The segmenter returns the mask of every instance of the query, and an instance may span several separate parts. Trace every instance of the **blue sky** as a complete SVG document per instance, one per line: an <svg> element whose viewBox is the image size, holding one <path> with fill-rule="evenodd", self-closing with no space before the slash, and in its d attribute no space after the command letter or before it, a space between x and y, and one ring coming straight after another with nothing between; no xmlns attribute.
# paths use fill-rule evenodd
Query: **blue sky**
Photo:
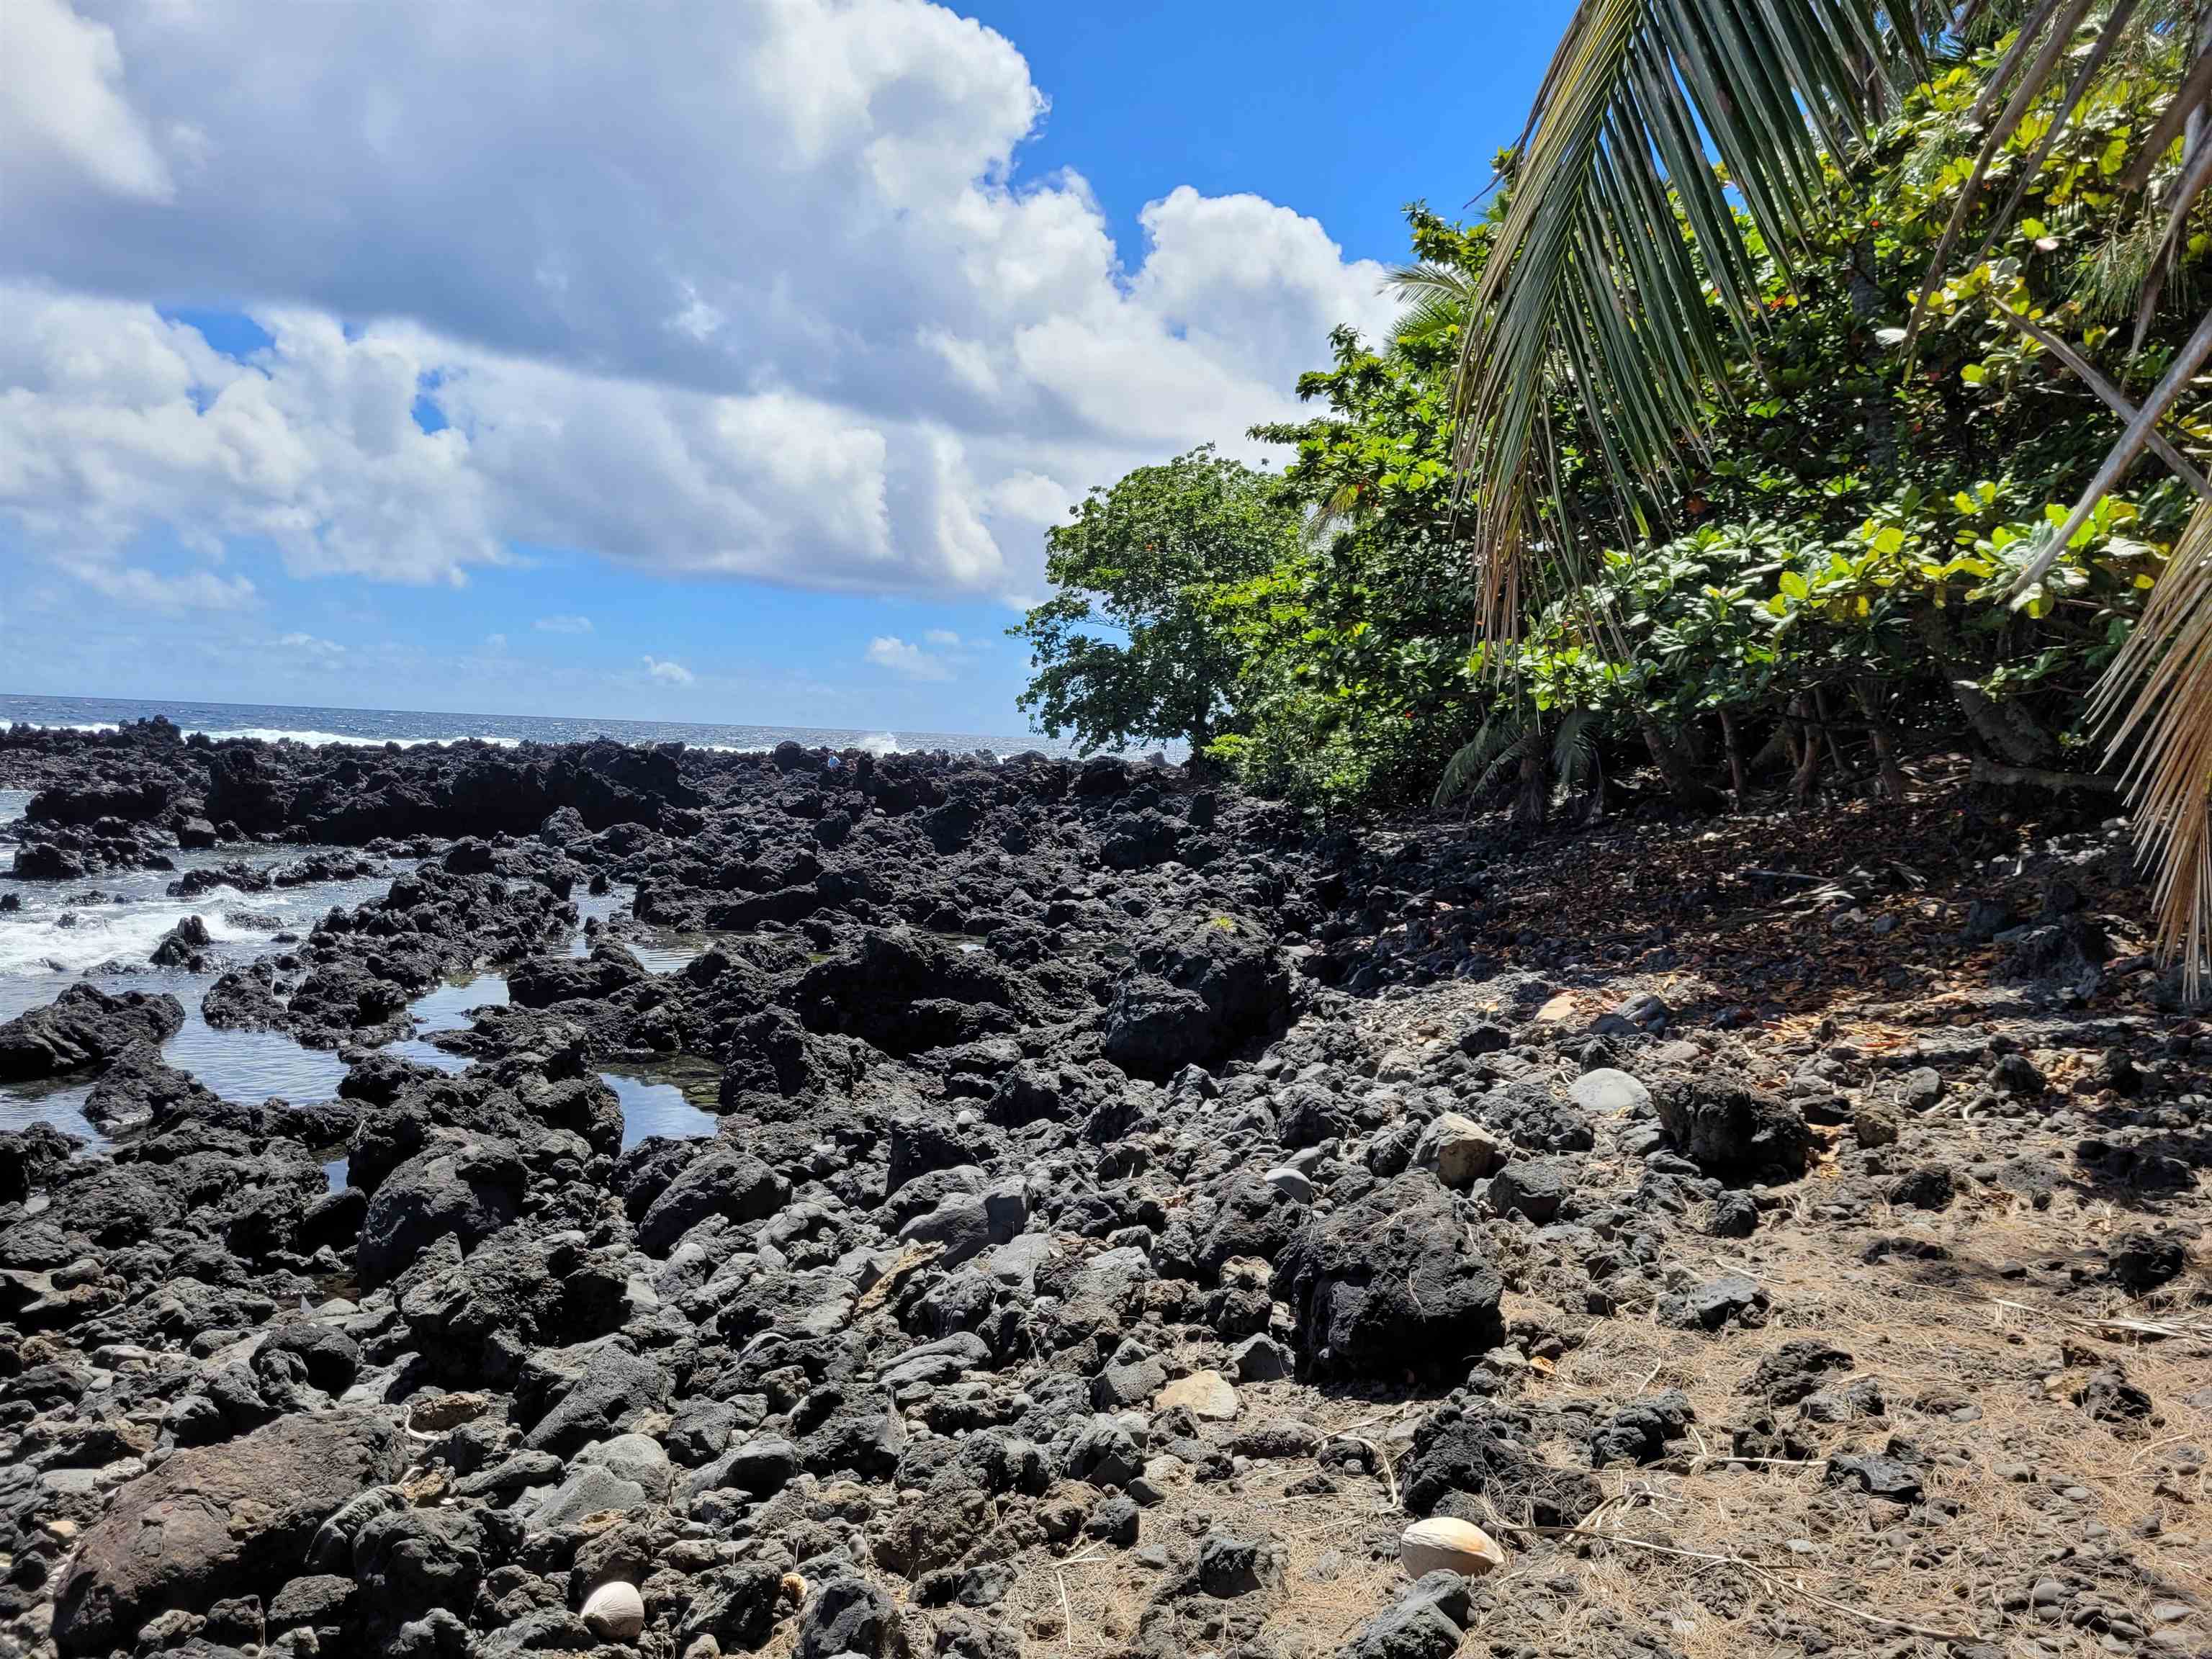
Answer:
<svg viewBox="0 0 2212 1659"><path fill-rule="evenodd" d="M0 691L1012 732L1025 664L1003 630L1041 590L1041 530L1093 483L1285 411L1295 374L1322 361L1328 325L1383 322L1376 264L1401 257L1406 202L1455 209L1513 135L1569 5L1513 8L986 4L964 15L907 0L792 0L658 9L611 35L603 9L550 0L487 0L452 28L428 3L343 9L213 0L190 12L98 0L9 0L1 19L0 145Z"/></svg>

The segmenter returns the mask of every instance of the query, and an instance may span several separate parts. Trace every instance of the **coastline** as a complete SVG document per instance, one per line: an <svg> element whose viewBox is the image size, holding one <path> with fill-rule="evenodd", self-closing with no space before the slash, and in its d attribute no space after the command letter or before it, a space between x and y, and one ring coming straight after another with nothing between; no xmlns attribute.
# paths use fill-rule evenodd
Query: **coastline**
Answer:
<svg viewBox="0 0 2212 1659"><path fill-rule="evenodd" d="M0 693L0 732L18 723L41 730L111 733L147 718L165 718L186 738L198 734L214 741L297 742L312 747L331 743L376 746L482 742L501 746L585 742L601 737L635 745L677 741L710 752L762 753L787 740L811 747L866 749L878 753L918 750L1066 753L1069 745L1040 734L975 733L565 716L485 714L479 713L35 696Z"/></svg>
<svg viewBox="0 0 2212 1659"><path fill-rule="evenodd" d="M302 748L135 732L0 734L0 785L27 788L0 927L82 931L126 888L182 907L112 969L84 960L0 1027L0 1096L60 1086L101 1144L71 1146L50 1123L0 1132L0 1622L28 1650L289 1652L951 1653L1400 1652L1391 1632L1581 1626L1571 1650L1612 1659L1679 1637L1674 1590L1539 1534L1665 1481L1679 1537L1788 1559L1790 1538L1852 1540L1850 1560L1798 1558L1829 1599L1872 1582L1893 1615L1964 1629L1946 1585L1977 1574L2032 1632L2039 1574L2148 1631L2203 1557L2185 1528L2142 1528L2212 1430L2203 1389L2207 1036L2140 950L2148 899L2113 830L2038 822L1951 793L1796 817L1639 816L1534 843L1435 821L1324 825L1183 769L1096 759L622 745ZM1493 1528L1506 1563L1490 1577L1408 1584L1396 1559L1406 1525L1443 1517ZM132 1543L182 1493L285 1494L149 1558ZM1857 1626L1762 1583L1769 1613L1857 1642Z"/></svg>

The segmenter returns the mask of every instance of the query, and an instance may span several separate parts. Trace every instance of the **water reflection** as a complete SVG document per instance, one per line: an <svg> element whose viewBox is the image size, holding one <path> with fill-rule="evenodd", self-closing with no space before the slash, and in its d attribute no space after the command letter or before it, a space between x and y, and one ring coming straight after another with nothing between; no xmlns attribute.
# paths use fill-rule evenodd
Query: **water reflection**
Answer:
<svg viewBox="0 0 2212 1659"><path fill-rule="evenodd" d="M348 1067L335 1052L307 1048L283 1032L218 1030L207 1024L197 1000L185 1001L185 1023L161 1049L165 1063L188 1073L220 1097L241 1104L258 1104L274 1097L298 1104L333 1099Z"/></svg>
<svg viewBox="0 0 2212 1659"><path fill-rule="evenodd" d="M65 1133L81 1138L95 1149L109 1145L106 1137L83 1116L83 1108L91 1092L92 1084L77 1076L58 1079L14 1085L0 1093L0 1132L20 1130L38 1123L48 1123Z"/></svg>
<svg viewBox="0 0 2212 1659"><path fill-rule="evenodd" d="M254 1105L273 1097L300 1104L333 1099L348 1067L335 1051L306 1047L283 1032L216 1030L205 1021L201 1001L221 972L287 947L275 934L303 935L330 907L356 904L387 890L387 876L238 896L226 886L182 902L166 897L174 872L112 872L83 884L7 883L24 908L0 920L0 1022L52 1001L72 981L89 977L113 994L131 989L176 996L185 1012L183 1025L162 1048L162 1060L228 1101ZM630 1063L603 1074L623 1102L626 1146L653 1134L688 1137L714 1134L720 1068L702 1060ZM510 1002L504 973L471 969L437 986L410 1005L411 1035L384 1046L383 1051L448 1074L466 1071L473 1060L435 1046L435 1035L468 1029L478 1011ZM0 1130L47 1121L100 1150L111 1145L82 1115L94 1079L81 1074L0 1088ZM144 965L150 945L185 913L203 915L216 939L210 972L194 974ZM651 973L679 972L713 943L709 936L655 930L622 940ZM633 902L634 887L621 884L599 895L576 894L580 921L564 948L581 957ZM301 848L228 848L173 854L179 871L234 859L259 867L299 859ZM30 791L0 791L0 823L20 815ZM345 1182L344 1158L326 1165L334 1189ZM65 945L76 954L67 965L56 966L56 952ZM412 867L413 860L392 860L393 875ZM580 924L598 921L597 934Z"/></svg>
<svg viewBox="0 0 2212 1659"><path fill-rule="evenodd" d="M601 1070L599 1076L617 1092L623 1111L623 1146L626 1149L653 1135L681 1139L709 1137L715 1134L719 1121L709 1109L719 1099L720 1066L690 1056L662 1060L626 1063L619 1069Z"/></svg>

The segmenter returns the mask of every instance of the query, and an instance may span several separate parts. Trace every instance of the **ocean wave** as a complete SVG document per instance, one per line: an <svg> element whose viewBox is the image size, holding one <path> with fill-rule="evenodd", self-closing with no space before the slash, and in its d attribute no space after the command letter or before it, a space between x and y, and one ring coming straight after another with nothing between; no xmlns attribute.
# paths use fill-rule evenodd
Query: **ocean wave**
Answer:
<svg viewBox="0 0 2212 1659"><path fill-rule="evenodd" d="M248 739L268 743L293 742L313 747L330 744L378 747L391 744L404 748L437 744L477 742L500 747L517 747L523 740L518 738L473 733L455 733L426 737L409 737L339 733L318 730L270 727L206 728L187 726L179 728L184 737L202 736L213 742ZM44 731L70 731L98 733L115 732L122 729L114 722L70 722L21 720L11 723Z"/></svg>
<svg viewBox="0 0 2212 1659"><path fill-rule="evenodd" d="M850 748L880 755L905 752L897 733L878 732L845 741L825 741L821 733L811 734L816 741L807 742L795 735L791 741L800 741L805 749L828 748L834 752ZM745 754L767 754L786 740L779 738L744 744L687 744L687 747L710 753ZM636 739L641 746L648 740Z"/></svg>
<svg viewBox="0 0 2212 1659"><path fill-rule="evenodd" d="M313 747L329 744L380 747L389 743L403 748L474 741L498 747L519 747L522 739L484 734L460 733L428 737L375 736L267 727L246 727L222 730L185 730L185 736L203 735L216 742L246 739L272 743L289 741Z"/></svg>
<svg viewBox="0 0 2212 1659"><path fill-rule="evenodd" d="M188 915L200 915L211 939L217 941L264 938L264 932L234 927L220 912L179 902L154 902L75 909L49 915L11 916L0 922L0 977L78 972L112 961L142 965L160 939ZM72 925L60 926L64 915L76 917Z"/></svg>

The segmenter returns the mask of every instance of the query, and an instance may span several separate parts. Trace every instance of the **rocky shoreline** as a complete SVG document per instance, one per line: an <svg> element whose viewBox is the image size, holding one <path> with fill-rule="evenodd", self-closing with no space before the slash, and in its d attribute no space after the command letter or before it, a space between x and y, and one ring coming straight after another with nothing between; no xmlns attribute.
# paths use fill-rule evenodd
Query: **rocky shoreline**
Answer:
<svg viewBox="0 0 2212 1659"><path fill-rule="evenodd" d="M217 1031L273 1034L344 1064L332 1099L240 1103L163 1060L188 1010L119 963L0 1026L0 1086L79 1075L112 1148L88 1152L49 1125L0 1134L0 1650L40 1654L1026 1656L1587 1654L2212 1651L2205 1474L2212 1433L2205 1170L2212 1165L2212 1038L2144 951L2145 894L2117 831L1925 788L1910 806L1615 824L1527 847L1446 823L1324 826L1183 769L1097 760L460 744L385 750L188 741L155 723L112 733L0 732L0 787L33 789L3 894L209 856L171 884L177 895L392 875L386 890L234 960L187 920L150 957L214 975L195 1012ZM678 1058L710 1080L711 1134L638 1135L603 1069ZM507 994L410 1055L411 1007L456 973L494 969ZM1499 1559L1409 1578L1401 1535L1425 1519L1487 1528ZM672 931L694 945L670 972L644 959Z"/></svg>

